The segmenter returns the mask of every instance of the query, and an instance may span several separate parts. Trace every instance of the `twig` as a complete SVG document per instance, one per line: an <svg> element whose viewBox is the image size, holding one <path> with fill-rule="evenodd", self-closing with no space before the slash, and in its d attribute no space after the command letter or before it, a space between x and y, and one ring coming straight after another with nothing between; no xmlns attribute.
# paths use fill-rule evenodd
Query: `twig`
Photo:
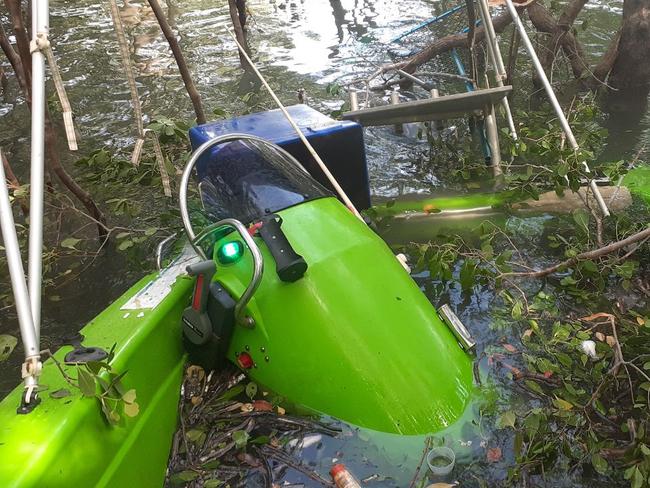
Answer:
<svg viewBox="0 0 650 488"><path fill-rule="evenodd" d="M334 486L334 484L328 480L324 479L321 475L293 459L281 450L267 445L262 448L262 450L267 456L272 457L288 465L292 468L304 474L313 480L320 483L324 486Z"/></svg>
<svg viewBox="0 0 650 488"><path fill-rule="evenodd" d="M429 436L425 439L425 443L420 460L416 468L414 475L409 484L409 488L413 488L415 485L419 476L420 471L428 453L431 448L433 438Z"/></svg>
<svg viewBox="0 0 650 488"><path fill-rule="evenodd" d="M629 245L640 241L644 241L650 237L650 226L642 231L636 233L624 239L594 250L581 253L571 258L539 271L523 272L512 272L502 273L499 278L508 276L531 277L540 278L551 274L563 268L569 267L583 260L592 260L617 251ZM636 246L633 251L637 250L639 246Z"/></svg>

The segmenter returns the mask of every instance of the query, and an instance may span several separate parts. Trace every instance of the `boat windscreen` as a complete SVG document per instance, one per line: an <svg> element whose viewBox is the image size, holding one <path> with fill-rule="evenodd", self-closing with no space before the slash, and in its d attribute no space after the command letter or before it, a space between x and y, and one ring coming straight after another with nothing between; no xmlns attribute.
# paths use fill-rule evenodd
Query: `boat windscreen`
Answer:
<svg viewBox="0 0 650 488"><path fill-rule="evenodd" d="M301 165L290 155L271 143L247 139L239 139L217 145L208 155L209 159L199 164L199 187L206 216L213 222L226 218L235 218L246 224L267 215L310 200L330 196L330 192L313 179Z"/></svg>

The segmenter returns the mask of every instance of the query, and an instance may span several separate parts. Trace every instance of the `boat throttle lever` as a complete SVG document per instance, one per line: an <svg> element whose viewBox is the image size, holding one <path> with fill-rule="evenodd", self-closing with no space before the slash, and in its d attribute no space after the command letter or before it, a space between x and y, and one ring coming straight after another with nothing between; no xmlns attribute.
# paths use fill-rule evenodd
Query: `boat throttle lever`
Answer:
<svg viewBox="0 0 650 488"><path fill-rule="evenodd" d="M187 273L191 276L196 276L196 280L192 298L191 305L184 310L182 317L184 335L192 344L201 345L207 343L213 334L211 321L207 312L207 307L210 290L210 286L213 276L216 271L216 265L214 261L210 260L206 260L186 267Z"/></svg>
<svg viewBox="0 0 650 488"><path fill-rule="evenodd" d="M262 225L259 229L259 233L275 260L277 273L281 281L286 282L294 282L301 278L307 270L308 266L303 257L295 252L281 228L283 220L278 214L273 214L266 217L262 220Z"/></svg>

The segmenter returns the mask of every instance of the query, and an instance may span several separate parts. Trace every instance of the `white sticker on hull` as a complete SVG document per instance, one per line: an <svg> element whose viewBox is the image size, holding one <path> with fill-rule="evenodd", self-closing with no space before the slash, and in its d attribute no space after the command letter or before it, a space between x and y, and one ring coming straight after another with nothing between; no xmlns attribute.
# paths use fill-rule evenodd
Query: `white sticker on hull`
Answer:
<svg viewBox="0 0 650 488"><path fill-rule="evenodd" d="M171 292L172 286L175 282L177 277L186 273L186 267L200 260L191 246L186 246L177 258L159 273L158 277L149 282L121 307L121 310L129 310L154 309Z"/></svg>

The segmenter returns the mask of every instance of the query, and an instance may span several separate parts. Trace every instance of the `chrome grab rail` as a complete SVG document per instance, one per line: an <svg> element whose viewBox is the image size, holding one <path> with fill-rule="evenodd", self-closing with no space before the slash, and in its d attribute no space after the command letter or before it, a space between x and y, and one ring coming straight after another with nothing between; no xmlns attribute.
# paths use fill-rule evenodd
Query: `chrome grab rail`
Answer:
<svg viewBox="0 0 650 488"><path fill-rule="evenodd" d="M254 267L251 281L237 302L235 308L235 320L243 326L251 328L255 323L252 317L243 315L246 306L259 286L263 272L263 258L259 248L242 223L234 218L227 218L211 225L196 235L190 221L187 200L188 188L190 177L196 163L201 155L216 145L226 142L238 140L249 140L268 145L289 157L291 159L295 159L281 148L259 137L240 133L234 133L216 137L204 143L193 152L183 171L179 192L179 206L184 229L193 248L202 259L208 259L203 250L199 245L202 240L219 228L226 226L234 228L242 237L252 254ZM303 169L297 162L297 167Z"/></svg>
<svg viewBox="0 0 650 488"><path fill-rule="evenodd" d="M158 245L156 249L156 262L157 270L160 271L162 270L162 263L164 258L165 250L169 243L173 241L176 238L177 234L173 233L161 241Z"/></svg>

